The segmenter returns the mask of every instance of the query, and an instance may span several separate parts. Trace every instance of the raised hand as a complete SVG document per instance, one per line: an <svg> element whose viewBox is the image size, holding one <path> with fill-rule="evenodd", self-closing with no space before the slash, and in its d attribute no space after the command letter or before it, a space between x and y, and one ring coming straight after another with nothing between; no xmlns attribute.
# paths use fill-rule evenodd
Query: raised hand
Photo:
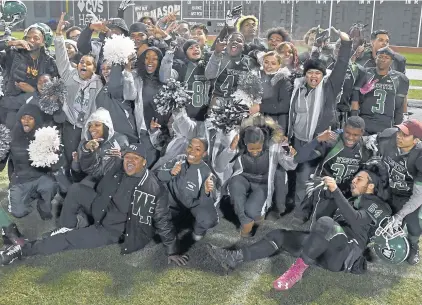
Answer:
<svg viewBox="0 0 422 305"><path fill-rule="evenodd" d="M214 186L213 175L211 172L210 174L205 182L205 192L207 195L211 193L214 189Z"/></svg>
<svg viewBox="0 0 422 305"><path fill-rule="evenodd" d="M215 45L215 50L213 51L217 54L219 54L225 50L227 45L227 41L225 40L221 40L218 38L217 37L217 41Z"/></svg>
<svg viewBox="0 0 422 305"><path fill-rule="evenodd" d="M56 36L61 36L63 35L63 31L66 25L66 21L64 20L66 13L67 12L63 12L62 11L61 16L57 25L56 32Z"/></svg>
<svg viewBox="0 0 422 305"><path fill-rule="evenodd" d="M340 32L342 31L336 29L333 27L331 27L331 28L335 33L339 35L340 39L343 41L350 41L350 38L348 34L344 32Z"/></svg>
<svg viewBox="0 0 422 305"><path fill-rule="evenodd" d="M178 175L180 173L181 169L182 161L178 161L174 166L171 171L171 175L174 176Z"/></svg>

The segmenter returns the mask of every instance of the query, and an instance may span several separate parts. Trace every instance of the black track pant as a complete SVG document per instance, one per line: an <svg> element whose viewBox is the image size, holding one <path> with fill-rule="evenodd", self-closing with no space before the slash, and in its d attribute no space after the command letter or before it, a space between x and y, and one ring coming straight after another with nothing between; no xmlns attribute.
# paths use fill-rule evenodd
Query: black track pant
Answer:
<svg viewBox="0 0 422 305"><path fill-rule="evenodd" d="M251 182L246 178L242 175L237 175L229 179L228 186L230 194L231 201L234 206L235 213L238 217L241 224L245 225L259 219L262 215L263 209L267 196L267 185Z"/></svg>
<svg viewBox="0 0 422 305"><path fill-rule="evenodd" d="M419 218L419 213L420 207L413 212L409 214L404 218L403 222L406 223L408 231L408 239L411 244L416 245L419 243L419 238L422 233L422 229L420 225ZM404 205L410 199L407 197L397 196L393 195L392 206L393 213L397 213Z"/></svg>
<svg viewBox="0 0 422 305"><path fill-rule="evenodd" d="M81 183L76 183L71 185L69 189L62 208L60 218L60 226L70 228L75 228L77 225L77 214L82 212L87 215L92 215L92 204L96 198L97 194L94 189L87 186Z"/></svg>
<svg viewBox="0 0 422 305"><path fill-rule="evenodd" d="M73 152L77 151L79 145L81 141L81 135L82 129L75 126L74 126L67 121L66 120L63 124L63 140L64 154L66 159L67 169L69 171L70 166L72 163L73 158L72 155Z"/></svg>
<svg viewBox="0 0 422 305"><path fill-rule="evenodd" d="M196 206L190 209L180 205L172 198L169 193L170 209L172 216L172 221L177 224L186 225L186 220L188 219L189 213L193 216L194 220L193 227L193 232L197 235L204 236L208 230L214 227L218 224L218 216L217 211L213 203L207 202L203 202Z"/></svg>
<svg viewBox="0 0 422 305"><path fill-rule="evenodd" d="M92 226L84 228L78 229L65 233L30 242L25 245L22 250L24 256L43 255L47 255L64 251L78 249L87 249L100 247L112 244L118 243L119 237L114 236L111 234L104 228L100 226Z"/></svg>
<svg viewBox="0 0 422 305"><path fill-rule="evenodd" d="M298 164L295 173L296 174L295 181L296 182L295 187L295 213L297 216L304 217L308 216L302 209L301 203L305 200L306 194L306 183L309 179L311 174L313 174L318 164L318 159ZM294 139L294 147L297 151L308 143L297 139Z"/></svg>
<svg viewBox="0 0 422 305"><path fill-rule="evenodd" d="M249 246L242 248L244 257L244 261L250 261L271 256L277 252L283 250L296 257L301 257L307 265L316 264L331 271L339 271L343 270L345 261L351 249L351 244L341 228L342 227L329 217L322 217L317 221L317 225L313 228L311 232L291 231L282 229L278 229L270 232L265 236L263 240Z"/></svg>

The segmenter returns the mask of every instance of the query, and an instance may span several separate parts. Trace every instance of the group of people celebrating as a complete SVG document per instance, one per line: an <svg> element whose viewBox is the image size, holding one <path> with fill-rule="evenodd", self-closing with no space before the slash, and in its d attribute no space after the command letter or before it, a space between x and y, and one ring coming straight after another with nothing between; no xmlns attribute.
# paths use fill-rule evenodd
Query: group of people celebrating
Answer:
<svg viewBox="0 0 422 305"><path fill-rule="evenodd" d="M298 260L272 284L276 290L289 290L312 264L333 271L361 273L366 270L368 244L383 220L388 217L396 230L406 223L410 248L406 261L413 265L419 262L420 210L422 203L422 122L408 118L406 97L410 84L405 74L405 59L389 47L390 34L383 30L374 31L366 42L354 25L348 33L333 29L312 28L304 35L308 50L300 53L283 27L269 29L264 40L258 36L258 19L254 16L241 16L241 6L229 10L224 27L212 45L208 45L208 30L204 24L189 24L172 13L157 21L146 16L128 27L123 18L125 6L123 1L116 18L105 21L92 20L84 29L74 26L68 28L62 13L55 35L46 24L36 23L26 28L23 40L8 37L0 42L4 97L0 99L0 157L2 169L7 167L9 178L9 214L22 219L36 207L42 220L56 218L57 228L36 240L25 239L3 210L0 214L4 246L0 254L0 263L4 266L24 257L119 244L123 255L140 250L158 234L166 248L169 262L186 266L189 258L180 246L178 233L188 226L191 244L201 241L209 230L217 226L221 217L220 203L229 203L238 219L241 238L247 238L268 219L282 223L284 215L291 212L297 224L310 223L307 231L278 229L270 232L262 240L234 251L207 245L211 257L226 268L234 268L241 263L263 258L285 249ZM58 157L47 166L34 166L32 147L42 128L54 128L59 135L60 145L54 152ZM120 51L118 41L133 45L132 49ZM340 38L332 45L329 41L330 30ZM115 60L119 51L127 56L124 61Z"/></svg>

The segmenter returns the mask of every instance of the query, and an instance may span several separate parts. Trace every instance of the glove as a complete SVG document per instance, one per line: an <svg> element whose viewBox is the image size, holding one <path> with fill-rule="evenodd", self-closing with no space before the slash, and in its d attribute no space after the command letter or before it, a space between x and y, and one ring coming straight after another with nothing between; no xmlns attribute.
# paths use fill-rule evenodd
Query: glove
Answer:
<svg viewBox="0 0 422 305"><path fill-rule="evenodd" d="M122 0L120 4L118 9L120 10L124 10L123 11L127 9L130 6L136 5L131 1L133 0Z"/></svg>
<svg viewBox="0 0 422 305"><path fill-rule="evenodd" d="M369 136L363 136L362 138L365 145L367 149L371 150L375 152L378 152L377 143L377 135L373 135Z"/></svg>
<svg viewBox="0 0 422 305"><path fill-rule="evenodd" d="M226 24L230 27L234 27L235 24L240 17L242 13L242 5L239 5L230 10L227 11L226 18Z"/></svg>
<svg viewBox="0 0 422 305"><path fill-rule="evenodd" d="M177 266L185 266L187 263L189 259L190 258L186 255L172 255L168 256L168 264L172 263L173 262L177 264Z"/></svg>
<svg viewBox="0 0 422 305"><path fill-rule="evenodd" d="M401 228L403 220L403 217L398 214L397 214L393 216L392 217L390 221L392 222L391 230L393 230L394 231L389 233L392 234L400 228Z"/></svg>

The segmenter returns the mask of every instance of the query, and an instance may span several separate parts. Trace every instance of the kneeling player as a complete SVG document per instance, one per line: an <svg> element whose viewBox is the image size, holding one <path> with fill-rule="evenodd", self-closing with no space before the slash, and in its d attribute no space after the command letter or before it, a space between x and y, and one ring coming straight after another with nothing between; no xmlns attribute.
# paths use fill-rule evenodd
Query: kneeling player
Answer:
<svg viewBox="0 0 422 305"><path fill-rule="evenodd" d="M325 185L332 194L338 207L338 211L333 218L327 217L320 218L310 232L304 232L279 229L272 231L262 240L254 244L233 251L217 248L212 245L209 249L210 254L224 267L234 268L240 263L268 257L280 250L285 250L294 256L298 257L294 264L280 277L273 282L273 287L277 290L288 290L301 279L303 274L310 265L316 265L334 272L343 271L355 273L362 273L366 268L366 262L363 253L372 234L382 219L392 213L388 205L378 197L385 191L386 181L379 175L381 167L377 164L373 164L366 169L358 173L353 179L351 188L354 199L352 203L348 202L337 187L335 179L330 177L323 177Z"/></svg>

